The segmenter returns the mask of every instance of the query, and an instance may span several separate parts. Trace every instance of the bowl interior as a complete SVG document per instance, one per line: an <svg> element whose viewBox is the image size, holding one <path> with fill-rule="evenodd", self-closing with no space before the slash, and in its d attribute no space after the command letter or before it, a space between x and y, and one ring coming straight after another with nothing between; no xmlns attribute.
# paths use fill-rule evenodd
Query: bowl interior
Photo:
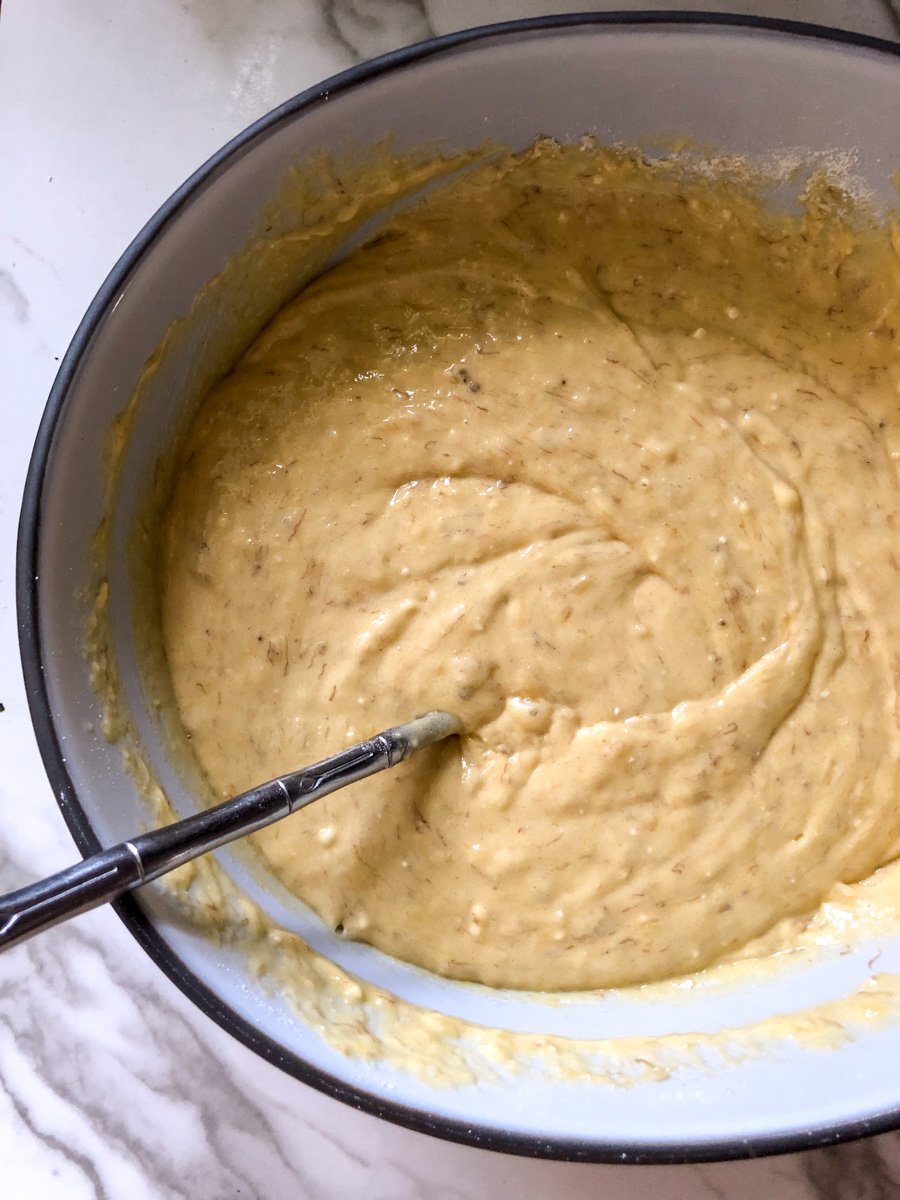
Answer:
<svg viewBox="0 0 900 1200"><path fill-rule="evenodd" d="M147 811L116 747L103 740L100 707L83 653L91 545L107 503L103 449L110 430L172 322L190 313L199 292L243 247L291 166L320 153L359 156L390 133L399 152L437 141L451 148L476 147L487 138L518 149L542 133L571 141L589 132L605 143L658 144L659 135L685 135L723 151L749 155L842 153L878 203L895 202L890 176L900 161L896 58L875 48L770 29L693 23L635 24L623 21L511 30L439 44L356 70L283 107L232 145L188 183L128 250L93 307L60 374L32 471L33 507L23 515L35 541L36 629L26 636L26 668L45 691L34 696L38 729L64 812L85 847L125 839L147 821ZM884 1124L900 1111L900 1029L887 1024L828 1052L788 1043L722 1070L686 1066L665 1080L621 1089L545 1079L532 1072L458 1088L438 1088L383 1064L343 1057L251 979L241 958L210 943L202 932L171 920L160 898L149 888L123 913L161 962L210 1014L289 1071L387 1116L439 1133L499 1147L572 1157L712 1157L794 1147ZM410 1001L490 1026L596 1037L726 1028L842 996L866 978L872 953L881 952L879 970L900 972L900 938L808 960L744 985L695 987L679 1004L619 993L554 1002L441 981L358 945L337 941L312 914L258 884L239 856L224 854L229 871L280 921L340 964ZM189 812L194 801L167 752L141 680L134 622L133 527L148 480L178 427L185 397L220 365L221 339L212 333L229 316L227 290L167 346L134 418L114 491L108 561L111 630L128 708L154 769L178 811ZM267 293L241 294L244 337L294 291L298 281L285 278Z"/></svg>

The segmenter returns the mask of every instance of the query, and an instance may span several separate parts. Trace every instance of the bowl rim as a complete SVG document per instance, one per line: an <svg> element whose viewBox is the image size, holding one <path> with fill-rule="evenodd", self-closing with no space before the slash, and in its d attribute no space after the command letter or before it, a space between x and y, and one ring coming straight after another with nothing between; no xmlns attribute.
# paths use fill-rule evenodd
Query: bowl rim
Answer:
<svg viewBox="0 0 900 1200"><path fill-rule="evenodd" d="M234 156L287 119L373 79L471 43L535 32L586 26L601 28L687 26L774 33L866 49L900 60L900 43L824 26L789 20L693 11L612 11L556 14L483 25L424 40L355 65L295 95L248 126L202 164L151 217L116 262L85 313L58 370L39 425L27 473L19 519L15 585L21 659L29 709L39 751L58 806L79 851L86 857L102 848L69 775L55 725L45 678L38 608L38 569L44 490L52 447L70 388L95 335L126 280L152 242L207 180ZM900 1107L823 1128L741 1138L731 1137L685 1144L539 1136L481 1127L378 1096L310 1064L244 1019L195 975L184 959L173 951L131 894L112 904L128 931L164 974L206 1015L256 1054L302 1082L357 1109L413 1130L479 1148L550 1160L667 1165L722 1161L797 1152L892 1131L900 1127Z"/></svg>

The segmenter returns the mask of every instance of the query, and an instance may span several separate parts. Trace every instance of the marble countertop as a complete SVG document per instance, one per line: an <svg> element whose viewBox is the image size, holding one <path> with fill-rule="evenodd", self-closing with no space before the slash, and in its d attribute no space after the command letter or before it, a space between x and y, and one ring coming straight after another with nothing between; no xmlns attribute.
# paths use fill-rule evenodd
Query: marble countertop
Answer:
<svg viewBox="0 0 900 1200"><path fill-rule="evenodd" d="M501 0L5 0L0 17L0 386L0 764L0 891L8 890L72 862L75 852L45 777L29 721L17 650L13 575L18 508L31 444L54 373L82 313L123 247L173 189L228 138L280 101L358 60L438 32L543 11L577 11L587 4ZM780 1159L686 1167L615 1167L533 1162L436 1141L362 1115L284 1076L204 1018L150 962L111 912L103 909L11 951L0 962L0 1195L45 1200L226 1200L478 1200L515 1195L521 1200L667 1199L882 1200L900 1195L900 1134ZM900 38L900 19L891 0L775 0L766 4L720 3L707 6L739 12L760 10ZM650 7L625 1L619 9ZM682 0L680 8L707 7Z"/></svg>

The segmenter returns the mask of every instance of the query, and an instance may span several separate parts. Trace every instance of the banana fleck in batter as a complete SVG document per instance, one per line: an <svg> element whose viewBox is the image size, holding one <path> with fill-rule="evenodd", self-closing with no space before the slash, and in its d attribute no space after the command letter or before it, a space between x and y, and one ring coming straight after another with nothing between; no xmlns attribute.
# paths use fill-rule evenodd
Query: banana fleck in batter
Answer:
<svg viewBox="0 0 900 1200"><path fill-rule="evenodd" d="M447 976L521 988L570 989L652 980L707 966L792 916L814 911L837 883L859 880L900 853L898 700L900 457L900 271L887 231L851 229L826 189L808 197L802 216L770 215L749 191L616 152L544 142L444 185L307 289L273 323L205 402L191 430L166 522L163 603L165 644L182 721L215 791L227 796L430 708L450 708L465 720L464 736L259 833L255 840L278 877L337 929Z"/></svg>

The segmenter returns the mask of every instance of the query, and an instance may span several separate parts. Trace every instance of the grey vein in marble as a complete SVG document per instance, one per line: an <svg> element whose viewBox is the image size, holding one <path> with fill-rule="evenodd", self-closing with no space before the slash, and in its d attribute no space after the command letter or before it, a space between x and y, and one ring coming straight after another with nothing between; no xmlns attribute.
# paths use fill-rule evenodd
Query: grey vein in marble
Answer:
<svg viewBox="0 0 900 1200"><path fill-rule="evenodd" d="M134 1188L141 1177L153 1180L159 1194L175 1200L229 1194L264 1195L265 1178L292 1177L297 1188L309 1186L299 1163L286 1161L266 1114L251 1102L184 1018L155 987L143 993L126 987L106 949L74 927L15 950L22 975L43 985L44 1004L18 1005L19 988L4 988L0 1003L0 1074L3 1089L23 1123L53 1151L63 1154L90 1179L97 1198L121 1196L122 1169ZM42 1092L50 1091L54 1104L31 1102L15 1059L24 1059L38 1066ZM103 1014L104 1028L85 1040L92 1013ZM69 1115L59 1125L45 1115L51 1107ZM115 997L115 1021L110 1020L110 996ZM89 1149L99 1139L104 1154ZM200 1094L204 1104L188 1098ZM71 1124L77 1113L78 1131Z"/></svg>
<svg viewBox="0 0 900 1200"><path fill-rule="evenodd" d="M900 1196L900 1139L895 1134L892 1138L865 1140L839 1147L827 1148L806 1157L803 1163L803 1173L816 1200L893 1200Z"/></svg>
<svg viewBox="0 0 900 1200"><path fill-rule="evenodd" d="M401 46L434 36L435 31L422 0L324 0L323 12L329 28L345 48L358 59L373 57Z"/></svg>
<svg viewBox="0 0 900 1200"><path fill-rule="evenodd" d="M13 319L20 324L24 323L28 318L30 306L27 297L10 270L0 269L0 303L8 306L11 311Z"/></svg>

